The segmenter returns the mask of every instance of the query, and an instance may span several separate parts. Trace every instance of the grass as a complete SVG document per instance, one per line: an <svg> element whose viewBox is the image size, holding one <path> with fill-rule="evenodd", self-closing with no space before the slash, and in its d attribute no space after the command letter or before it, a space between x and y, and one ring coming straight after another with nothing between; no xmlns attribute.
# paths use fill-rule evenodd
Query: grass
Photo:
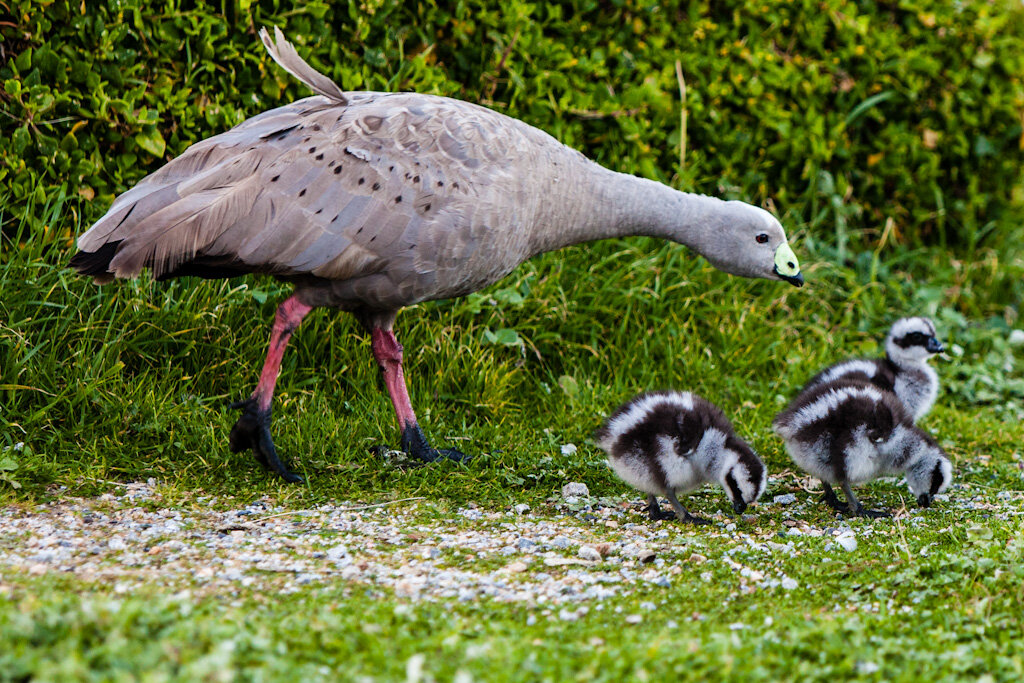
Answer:
<svg viewBox="0 0 1024 683"><path fill-rule="evenodd" d="M398 441L390 405L379 385L366 336L347 315L318 310L300 329L286 355L276 400L274 432L278 447L307 483L287 486L227 449L226 436L236 416L225 405L250 393L260 367L274 307L288 290L271 280L128 282L99 288L65 269L71 235L83 231L77 197L38 208L3 242L0 263L0 504L30 507L118 490L114 483L157 478L165 505L189 509L198 493L242 505L262 498L296 511L339 500L375 502L415 496L447 508L473 503L496 512L525 501L542 518L567 519L550 501L567 481L585 481L596 498L631 496L604 465L589 436L608 412L638 391L666 387L693 389L720 405L767 462L774 478L766 496L802 491L769 421L804 379L841 356L878 353L878 342L894 317L914 313L934 316L953 358L937 362L945 393L925 422L956 461L954 500L996 504L1001 491L1021 492L1022 347L1012 344L1024 264L1016 255L979 250L955 261L936 251L871 250L839 263L827 245L794 237L809 284L802 291L781 283L732 279L676 246L642 238L587 245L534 259L482 294L412 307L398 317L411 395L430 438L478 455L470 464L403 469L384 464L368 448ZM544 614L543 607L483 602L415 602L372 587L335 581L287 596L240 588L231 594L179 593L154 581L130 594L58 574L31 575L25 567L0 567L0 680L552 680L742 679L747 680L1018 680L1021 675L1021 573L1024 529L1016 512L939 503L914 523L852 521L862 546L847 556L810 541L772 567L799 581L797 590L742 592L736 572L719 559L737 552L727 533L707 538L701 547L711 561L702 569L686 563L693 532L679 532L683 545L669 560L683 569L670 588L652 587L595 604L575 622ZM739 532L760 539L785 533L786 510L765 504ZM899 509L907 493L899 484L881 482L864 488L865 502ZM695 510L726 510L724 495L710 489L696 496ZM802 520L822 528L837 522L821 505L809 504ZM624 624L647 601L658 606L637 625Z"/></svg>

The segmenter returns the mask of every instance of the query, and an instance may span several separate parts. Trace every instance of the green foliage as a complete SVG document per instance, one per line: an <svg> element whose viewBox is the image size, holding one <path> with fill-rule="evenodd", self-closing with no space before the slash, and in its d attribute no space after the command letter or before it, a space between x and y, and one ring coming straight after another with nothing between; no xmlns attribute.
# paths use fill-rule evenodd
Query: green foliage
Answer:
<svg viewBox="0 0 1024 683"><path fill-rule="evenodd" d="M255 35L257 26L279 24L313 63L350 89L415 90L462 97L524 119L613 168L673 182L686 189L775 204L778 211L839 249L880 236L891 219L888 240L977 246L981 242L1012 245L1024 189L1020 183L1024 143L1019 113L1024 105L1024 11L1017 2L906 2L891 4L830 0L696 2L686 5L640 0L534 3L475 0L449 5L379 1L338 5L314 0L289 11L275 2L199 4L183 1L110 0L86 4L72 0L13 0L8 3L19 22L0 26L9 60L0 70L5 115L0 118L0 195L6 232L23 212L33 213L65 190L75 198L70 211L86 225L101 215L113 197L192 143L267 109L309 93L270 62ZM676 58L687 80L687 156L685 169L676 178L680 137Z"/></svg>

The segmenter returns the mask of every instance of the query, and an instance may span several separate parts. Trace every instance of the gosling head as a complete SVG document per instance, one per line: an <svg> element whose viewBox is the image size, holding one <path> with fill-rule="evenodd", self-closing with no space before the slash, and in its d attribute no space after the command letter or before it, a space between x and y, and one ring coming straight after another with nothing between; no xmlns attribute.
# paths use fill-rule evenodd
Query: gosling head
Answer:
<svg viewBox="0 0 1024 683"><path fill-rule="evenodd" d="M721 483L731 501L735 513L740 514L746 510L747 506L758 500L764 491L767 483L767 471L761 460L747 443L737 437L731 437L726 440L722 455L726 466L722 469Z"/></svg>
<svg viewBox="0 0 1024 683"><path fill-rule="evenodd" d="M946 490L952 480L952 466L950 460L938 446L933 444L929 444L922 448L923 452L907 468L906 477L909 490L916 499L919 506L926 508L930 506L935 495Z"/></svg>
<svg viewBox="0 0 1024 683"><path fill-rule="evenodd" d="M739 201L727 201L706 229L711 232L708 242L701 251L711 264L723 271L738 276L783 280L797 286L802 286L804 281L797 258L787 241L785 231L780 223L773 215L761 208Z"/></svg>
<svg viewBox="0 0 1024 683"><path fill-rule="evenodd" d="M936 336L936 330L932 321L924 317L910 317L899 319L893 324L885 341L886 353L889 359L897 365L914 364L925 362L934 355L943 351L944 347L942 343Z"/></svg>

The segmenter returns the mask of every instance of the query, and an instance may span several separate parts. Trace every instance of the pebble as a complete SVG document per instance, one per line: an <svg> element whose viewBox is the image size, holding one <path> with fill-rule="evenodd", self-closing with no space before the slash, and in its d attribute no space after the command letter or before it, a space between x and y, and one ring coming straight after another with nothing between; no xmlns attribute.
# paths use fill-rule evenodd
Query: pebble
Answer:
<svg viewBox="0 0 1024 683"><path fill-rule="evenodd" d="M585 483L579 482L571 482L564 485L561 491L562 497L567 499L570 498L588 497L590 494L589 489Z"/></svg>
<svg viewBox="0 0 1024 683"><path fill-rule="evenodd" d="M784 505L789 505L795 503L797 499L795 495L796 494L788 493L774 496L773 501L775 504Z"/></svg>
<svg viewBox="0 0 1024 683"><path fill-rule="evenodd" d="M348 554L348 550L346 546L342 544L338 544L326 551L326 557L330 560L336 562Z"/></svg>
<svg viewBox="0 0 1024 683"><path fill-rule="evenodd" d="M523 503L514 506L513 510L514 510L515 514L519 515L523 515L531 511L530 505Z"/></svg>
<svg viewBox="0 0 1024 683"><path fill-rule="evenodd" d="M392 505L368 512L348 510L359 502L322 503L309 510L292 510L264 497L239 509L236 501L205 496L163 505L159 484L119 487L99 498L67 498L48 504L0 507L0 571L9 586L11 577L60 571L62 575L134 593L156 587L169 593L219 591L230 595L247 586L264 593L296 594L338 584L380 595L399 592L411 601L449 600L518 602L544 618L556 618L562 608L576 615L584 604L600 610L606 599L670 588L673 582L713 581L714 573L699 566L732 567L749 589L798 589L797 582L783 575L767 577L745 566L767 567L754 561L766 554L780 560L801 551L813 535L824 535L833 547L856 550L858 536L869 536L873 529L817 526L786 519L786 539L766 540L771 524L753 533L745 527L729 535L719 525L704 532L626 521L640 517L623 506L588 497L596 524L565 512L508 516L523 509L516 505L493 511L471 504L446 515L437 513L430 502ZM728 554L708 551L704 540L709 534L733 545ZM574 493L590 496L586 486L576 481ZM617 519L623 532L611 532L606 523ZM1004 508L1017 509L1019 498L1007 499ZM955 504L970 504L969 500L954 492ZM148 496L145 507L139 507L139 496ZM799 507L786 510L795 517Z"/></svg>
<svg viewBox="0 0 1024 683"><path fill-rule="evenodd" d="M561 445L560 450L561 454L567 456L575 454L577 450L576 444L568 443Z"/></svg>
<svg viewBox="0 0 1024 683"><path fill-rule="evenodd" d="M855 535L852 531L843 531L836 538L836 542L845 550L848 552L852 552L856 550L858 546L858 542Z"/></svg>
<svg viewBox="0 0 1024 683"><path fill-rule="evenodd" d="M525 538L519 538L516 543L516 548L521 551L528 551L532 550L537 547L537 543L529 539Z"/></svg>

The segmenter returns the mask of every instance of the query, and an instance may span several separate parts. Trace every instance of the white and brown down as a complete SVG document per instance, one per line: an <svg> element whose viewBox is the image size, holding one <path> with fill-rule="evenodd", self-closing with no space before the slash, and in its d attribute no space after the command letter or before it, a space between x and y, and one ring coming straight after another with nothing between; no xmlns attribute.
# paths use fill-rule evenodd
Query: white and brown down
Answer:
<svg viewBox="0 0 1024 683"><path fill-rule="evenodd" d="M671 518L673 514L662 512L656 496L668 498L679 520L691 523L708 523L703 519L691 515L678 500L677 494L691 491L705 483L717 483L724 488L736 512L741 513L763 493L767 479L766 469L752 448L736 434L732 425L719 408L705 399L691 392L646 392L632 399L613 412L595 435L599 446L607 453L609 464L619 477L635 488L648 494L648 511L652 520Z"/></svg>
<svg viewBox="0 0 1024 683"><path fill-rule="evenodd" d="M895 394L867 382L841 379L823 382L802 392L773 420L773 428L782 438L793 461L805 471L822 481L825 492L825 502L838 511L860 516L879 517L889 514L865 508L853 493L852 486L886 475L904 474L910 491L922 507L928 507L935 495L945 490L952 479L952 465L947 455L931 436L914 425L912 417ZM845 493L846 503L841 502L832 488L833 484L840 486Z"/></svg>
<svg viewBox="0 0 1024 683"><path fill-rule="evenodd" d="M894 322L885 340L885 357L872 359L854 359L840 362L818 373L805 386L804 391L819 385L840 380L859 380L868 382L895 394L916 423L932 408L938 394L939 382L937 373L928 363L929 359L944 350L943 343L937 338L935 324L927 317L905 317Z"/></svg>
<svg viewBox="0 0 1024 683"><path fill-rule="evenodd" d="M403 449L424 460L461 453L431 449L420 429L405 387L401 348L392 328L399 309L414 303L464 295L498 281L531 256L586 241L630 235L658 236L687 245L726 273L802 283L799 266L780 223L769 212L744 203L679 192L659 183L605 169L543 132L520 121L465 101L415 93L347 92L305 63L276 28L274 39L261 30L262 40L274 60L318 94L252 117L228 131L195 144L116 199L107 214L80 237L72 266L100 282L137 276L147 267L157 280L190 275L216 279L260 272L294 284L295 292L279 308L261 378L232 433L233 450L253 449L257 459L296 481L277 456L269 431L271 399L284 346L305 315L315 306L351 311L371 333L372 347L399 419Z"/></svg>

